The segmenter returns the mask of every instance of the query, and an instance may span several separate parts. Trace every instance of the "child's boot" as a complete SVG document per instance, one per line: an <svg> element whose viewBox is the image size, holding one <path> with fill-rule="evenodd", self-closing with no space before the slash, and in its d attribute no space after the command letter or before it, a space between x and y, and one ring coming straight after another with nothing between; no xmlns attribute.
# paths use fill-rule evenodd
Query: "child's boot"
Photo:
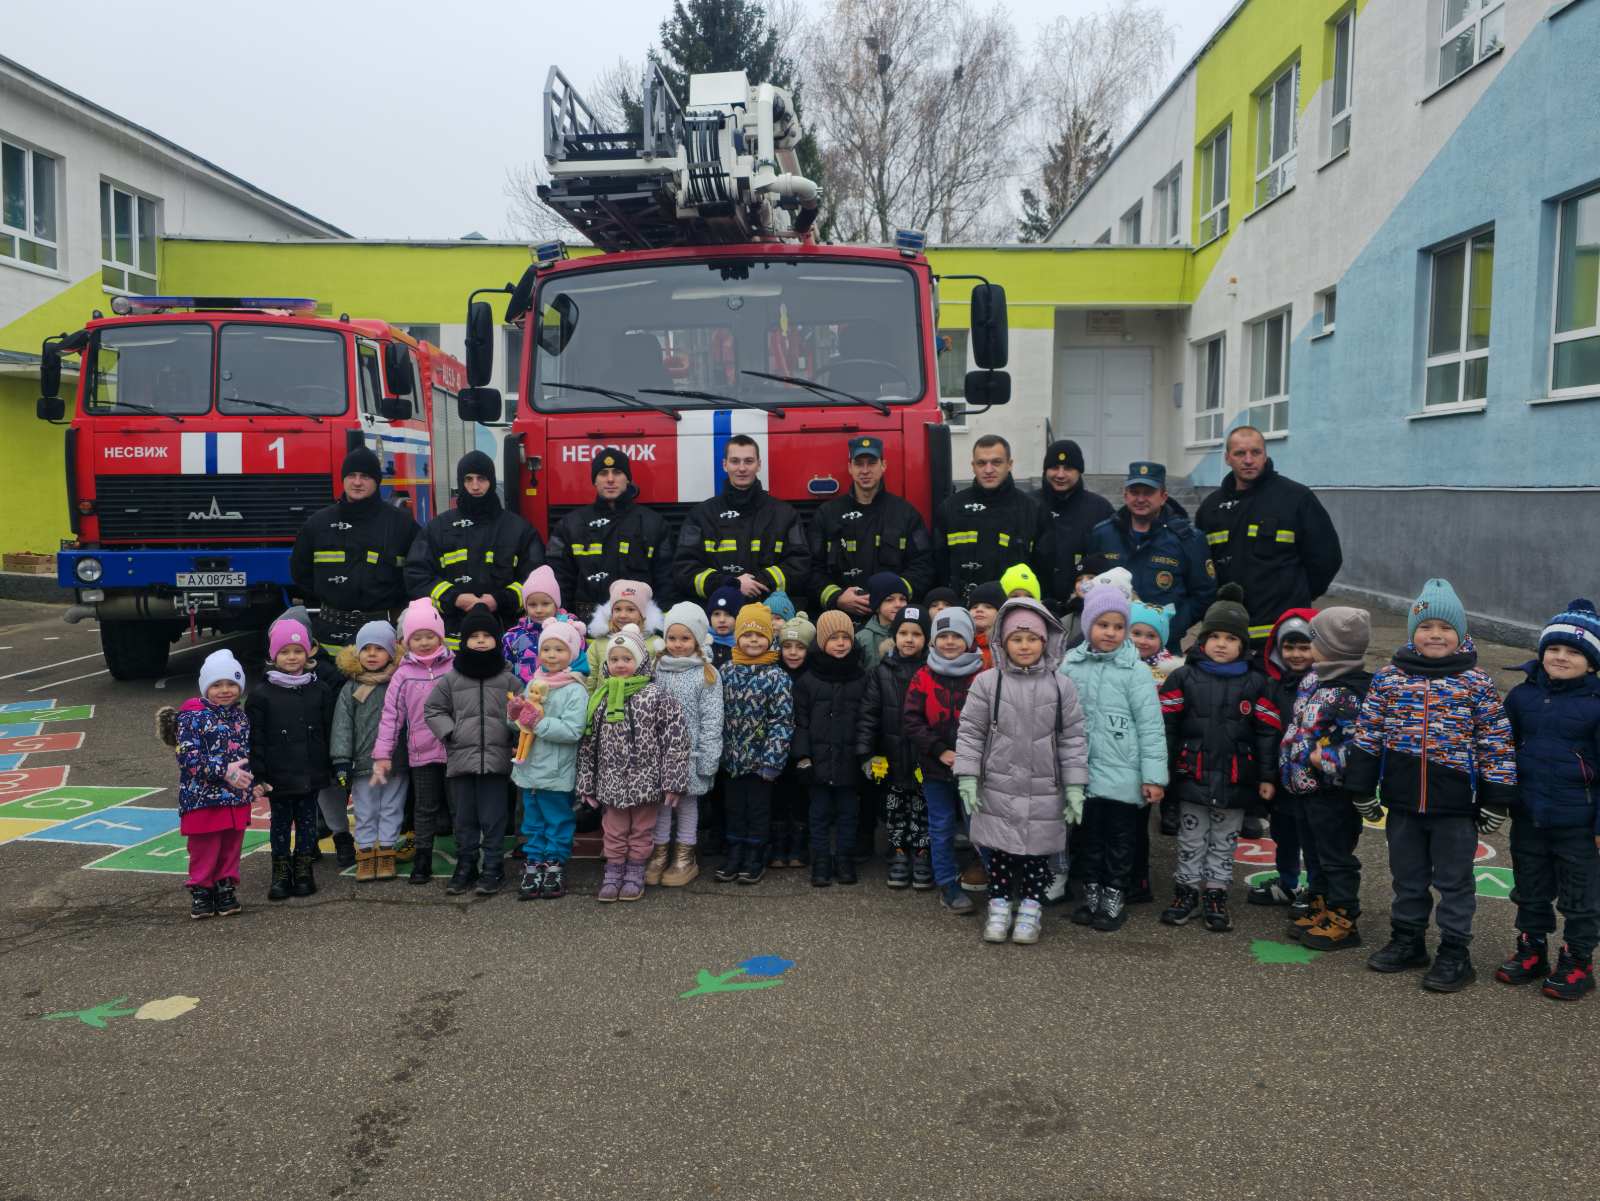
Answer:
<svg viewBox="0 0 1600 1201"><path fill-rule="evenodd" d="M1192 886L1178 884L1172 902L1160 916L1160 921L1170 926L1181 926L1189 920L1200 906L1200 891Z"/></svg>
<svg viewBox="0 0 1600 1201"><path fill-rule="evenodd" d="M542 894L547 866L544 862L529 860L525 863L518 889L518 900L525 901L538 899Z"/></svg>
<svg viewBox="0 0 1600 1201"><path fill-rule="evenodd" d="M727 851L722 862L714 872L714 879L720 883L734 882L738 877L742 868L744 856L747 852L747 845L742 841L735 841L730 838L727 845Z"/></svg>
<svg viewBox="0 0 1600 1201"><path fill-rule="evenodd" d="M395 847L380 845L375 848L374 871L374 879L380 882L394 880L397 875L397 864Z"/></svg>
<svg viewBox="0 0 1600 1201"><path fill-rule="evenodd" d="M1033 944L1038 942L1042 925L1043 910L1040 901L1030 898L1020 903L1011 934L1011 942L1018 944Z"/></svg>
<svg viewBox="0 0 1600 1201"><path fill-rule="evenodd" d="M196 921L213 917L216 911L213 889L198 885L192 885L189 889L191 896L191 907L189 916Z"/></svg>
<svg viewBox="0 0 1600 1201"><path fill-rule="evenodd" d="M855 885L858 881L857 856L862 843L858 842L854 854L851 850L846 849L834 857L834 876L839 885Z"/></svg>
<svg viewBox="0 0 1600 1201"><path fill-rule="evenodd" d="M1329 951L1361 946L1361 940L1356 918L1349 915L1345 908L1325 909L1322 921L1307 928L1299 938L1303 946L1320 951Z"/></svg>
<svg viewBox="0 0 1600 1201"><path fill-rule="evenodd" d="M448 895L462 895L471 890L477 882L478 874L476 855L459 858L445 889Z"/></svg>
<svg viewBox="0 0 1600 1201"><path fill-rule="evenodd" d="M217 882L213 893L216 913L220 916L232 916L242 912L242 907L237 898L235 880L225 879Z"/></svg>
<svg viewBox="0 0 1600 1201"><path fill-rule="evenodd" d="M1320 894L1311 898L1306 909L1303 913L1291 917L1287 932L1291 939L1301 941L1303 937L1310 929L1323 923L1326 912L1325 898Z"/></svg>
<svg viewBox="0 0 1600 1201"><path fill-rule="evenodd" d="M661 876L661 884L665 887L680 887L688 884L698 877L699 871L696 848L693 844L686 846L680 843L676 845L671 864Z"/></svg>
<svg viewBox="0 0 1600 1201"><path fill-rule="evenodd" d="M288 899L291 895L293 883L289 856L274 855L271 859L271 883L268 894L268 901L280 901Z"/></svg>
<svg viewBox="0 0 1600 1201"><path fill-rule="evenodd" d="M643 897L645 890L646 860L629 860L625 866L618 896L619 900L625 902L637 901Z"/></svg>
<svg viewBox="0 0 1600 1201"><path fill-rule="evenodd" d="M416 842L413 846L411 869L408 878L410 885L427 885L433 879L433 850L431 842L426 843Z"/></svg>
<svg viewBox="0 0 1600 1201"><path fill-rule="evenodd" d="M1100 908L1101 886L1097 883L1085 882L1082 887L1082 898L1080 903L1071 913L1071 921L1075 924L1086 926L1091 925Z"/></svg>
<svg viewBox="0 0 1600 1201"><path fill-rule="evenodd" d="M558 899L564 896L566 892L564 877L565 864L561 862L550 862L545 865L542 889L540 895L542 899Z"/></svg>
<svg viewBox="0 0 1600 1201"><path fill-rule="evenodd" d="M1370 969L1382 973L1396 973L1419 967L1427 967L1430 962L1423 929L1392 923L1391 939L1384 947L1369 957L1367 964Z"/></svg>
<svg viewBox="0 0 1600 1201"><path fill-rule="evenodd" d="M737 878L738 883L744 885L753 885L759 883L767 870L767 848L758 841L749 845Z"/></svg>
<svg viewBox="0 0 1600 1201"><path fill-rule="evenodd" d="M668 863L670 846L666 843L658 843L654 847L645 867L644 878L644 884L648 886L660 885Z"/></svg>
<svg viewBox="0 0 1600 1201"><path fill-rule="evenodd" d="M346 831L332 835L338 868L341 872L357 864L357 849L355 845L353 836Z"/></svg>
<svg viewBox="0 0 1600 1201"><path fill-rule="evenodd" d="M1101 891L1098 909L1091 921L1092 928L1101 932L1112 932L1121 928L1126 919L1125 896L1123 890L1107 887Z"/></svg>
<svg viewBox="0 0 1600 1201"><path fill-rule="evenodd" d="M934 885L934 879L930 851L926 848L914 851L911 864L911 885L914 890L931 890Z"/></svg>
<svg viewBox="0 0 1600 1201"><path fill-rule="evenodd" d="M1576 1001L1595 988L1592 958L1592 953L1581 957L1572 951L1569 946L1563 945L1559 953L1556 969L1544 982L1542 989L1543 994L1553 999L1569 1001Z"/></svg>
<svg viewBox="0 0 1600 1201"><path fill-rule="evenodd" d="M982 931L982 940L992 943L1004 943L1008 938L1014 914L1014 910L1010 901L1000 898L989 898L986 921Z"/></svg>
<svg viewBox="0 0 1600 1201"><path fill-rule="evenodd" d="M376 877L376 851L372 848L358 848L355 852L355 864L356 870L355 879L357 883L368 883L374 881Z"/></svg>
<svg viewBox="0 0 1600 1201"><path fill-rule="evenodd" d="M1460 991L1475 981L1476 973L1471 961L1467 945L1450 939L1442 939L1432 967L1424 976L1421 983L1422 988L1429 991L1448 993Z"/></svg>
<svg viewBox="0 0 1600 1201"><path fill-rule="evenodd" d="M826 852L818 851L811 856L811 872L810 881L813 887L827 887L831 885L833 877L833 857Z"/></svg>
<svg viewBox="0 0 1600 1201"><path fill-rule="evenodd" d="M1207 932L1228 932L1233 928L1228 908L1228 898L1226 889L1208 889L1204 893L1204 924Z"/></svg>
<svg viewBox="0 0 1600 1201"><path fill-rule="evenodd" d="M597 893L597 900L604 903L614 902L618 900L623 881L624 863L617 861L607 861L603 874L601 885Z"/></svg>
<svg viewBox="0 0 1600 1201"><path fill-rule="evenodd" d="M1249 889L1246 899L1248 904L1264 906L1289 906L1294 903L1295 890L1286 886L1281 877L1276 876Z"/></svg>
<svg viewBox="0 0 1600 1201"><path fill-rule="evenodd" d="M1511 958L1502 963L1495 973L1495 978L1503 983L1514 985L1527 984L1543 978L1549 974L1546 938L1519 931L1515 950Z"/></svg>
<svg viewBox="0 0 1600 1201"><path fill-rule="evenodd" d="M502 865L491 869L486 868L481 874L477 882L475 891L477 895L486 897L496 895L504 886L504 869Z"/></svg>
<svg viewBox="0 0 1600 1201"><path fill-rule="evenodd" d="M293 876L292 895L296 897L308 897L315 894L317 890L314 874L314 858L309 854L296 854L293 861Z"/></svg>
<svg viewBox="0 0 1600 1201"><path fill-rule="evenodd" d="M891 851L887 867L887 887L901 889L911 886L911 866L909 854L902 848L894 847Z"/></svg>

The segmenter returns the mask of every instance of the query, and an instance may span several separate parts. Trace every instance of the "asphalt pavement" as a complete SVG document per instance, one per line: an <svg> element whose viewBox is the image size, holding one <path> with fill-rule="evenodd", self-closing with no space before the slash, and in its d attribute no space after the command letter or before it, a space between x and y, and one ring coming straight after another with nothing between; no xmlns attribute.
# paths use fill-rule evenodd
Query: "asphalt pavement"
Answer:
<svg viewBox="0 0 1600 1201"><path fill-rule="evenodd" d="M1600 998L1567 1007L1489 978L1513 937L1509 901L1479 897L1476 986L1454 997L1420 992L1416 975L1376 976L1363 959L1385 937L1388 887L1380 832L1363 837L1367 948L1303 962L1281 938L1283 911L1245 906L1242 865L1234 889L1235 932L1163 928L1146 905L1115 935L1073 927L1053 908L1036 947L983 946L975 919L946 916L929 893L891 892L876 860L856 888L810 889L800 871L773 872L755 889L702 880L634 904L596 905L597 864L576 865L573 894L558 902L446 898L441 886L357 885L322 862L317 897L267 906L265 852L244 859L241 917L189 922L185 894L165 834L175 800L172 755L154 738L153 711L190 695L202 650L184 650L165 682L117 683L104 674L93 629L62 625L57 608L0 601L0 704L51 701L49 708L0 710L0 751L28 755L0 778L0 1198L666 1197L1087 1199L1586 1196L1592 1193L1593 1052ZM1501 669L1526 656L1513 648L1480 646L1485 665ZM1172 841L1156 838L1157 892L1171 877ZM5 742L82 732L81 749L33 750L76 740ZM1504 835L1495 836L1484 869L1509 866Z"/></svg>

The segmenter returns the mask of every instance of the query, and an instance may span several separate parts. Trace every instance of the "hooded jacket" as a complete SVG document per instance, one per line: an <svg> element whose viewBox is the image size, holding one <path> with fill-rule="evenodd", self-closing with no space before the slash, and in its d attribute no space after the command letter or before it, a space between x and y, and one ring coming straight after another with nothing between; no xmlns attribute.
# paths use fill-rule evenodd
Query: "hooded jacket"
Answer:
<svg viewBox="0 0 1600 1201"><path fill-rule="evenodd" d="M447 749L446 777L510 775L511 755L515 739L506 716L508 693L522 688L508 668L503 668L495 675L483 679L469 677L458 670L449 671L434 683L423 705L424 719L433 735Z"/></svg>
<svg viewBox="0 0 1600 1201"><path fill-rule="evenodd" d="M810 759L815 780L829 786L853 786L860 771L855 751L862 703L867 681L860 646L852 644L848 655L841 659L830 656L815 644L808 651L806 672L796 680L794 688L794 735L790 756L798 763Z"/></svg>
<svg viewBox="0 0 1600 1201"><path fill-rule="evenodd" d="M865 590L871 575L889 571L900 577L908 598L918 599L933 585L934 565L929 533L919 513L910 503L882 488L869 504L858 503L853 488L844 495L824 502L816 512L811 529L812 593L818 596L824 608L830 607L841 592L853 586Z"/></svg>
<svg viewBox="0 0 1600 1201"><path fill-rule="evenodd" d="M657 660L654 677L656 686L675 698L683 710L690 736L690 747L688 795L699 796L706 794L713 787L721 758L723 743L723 689L720 676L709 683L705 678L703 661L686 659Z"/></svg>
<svg viewBox="0 0 1600 1201"><path fill-rule="evenodd" d="M1172 672L1158 693L1167 728L1173 786L1178 801L1220 808L1249 808L1259 803L1258 786L1262 781L1276 785L1282 721L1268 694L1266 678L1241 660L1224 666L1233 670L1217 672L1196 646L1183 666Z"/></svg>
<svg viewBox="0 0 1600 1201"><path fill-rule="evenodd" d="M1088 744L1083 711L1074 683L1059 671L1064 652L1064 632L1060 623L1041 602L1017 597L1003 606L995 624L1001 629L1009 611L1026 606L1042 616L1048 633L1041 661L1023 669L1012 662L1002 640L994 645L995 666L976 675L961 715L953 774L977 777L982 807L971 819L971 838L975 844L1019 855L1049 855L1066 849L1063 801L1066 786L1088 784Z"/></svg>
<svg viewBox="0 0 1600 1201"><path fill-rule="evenodd" d="M1540 828L1583 827L1600 837L1600 680L1593 671L1573 680L1551 680L1537 659L1521 665L1528 678L1509 692L1505 704L1516 750L1521 809Z"/></svg>
<svg viewBox="0 0 1600 1201"><path fill-rule="evenodd" d="M811 560L804 528L795 508L769 494L757 479L747 490L726 485L720 493L692 507L679 533L674 566L674 579L677 595L705 600L722 587L736 587L739 575L749 573L776 591L804 588L809 576Z"/></svg>
<svg viewBox="0 0 1600 1201"><path fill-rule="evenodd" d="M336 696L332 688L316 678L301 686L281 686L266 678L249 695L244 705L250 728L249 768L256 782L271 784L277 800L317 792L331 783L329 744Z"/></svg>
<svg viewBox="0 0 1600 1201"><path fill-rule="evenodd" d="M729 663L721 668L724 717L722 771L731 778L758 774L774 780L788 763L794 731L794 692L809 674L810 662L808 657L807 670L792 681L790 675L779 663L760 665Z"/></svg>
<svg viewBox="0 0 1600 1201"><path fill-rule="evenodd" d="M1009 475L996 487L988 490L974 483L946 498L935 511L932 535L936 582L954 589L963 605L967 604L972 588L982 583L998 580L1007 568L1019 563L1034 565L1036 551L1048 520L1032 496L1020 490Z"/></svg>
<svg viewBox="0 0 1600 1201"><path fill-rule="evenodd" d="M1331 680L1321 681L1314 666L1301 680L1291 710L1285 720L1285 732L1280 745L1279 770L1281 782L1291 795L1305 796L1342 787L1350 742L1373 676L1363 670L1348 671ZM1320 765L1312 764L1311 754L1320 749Z"/></svg>
<svg viewBox="0 0 1600 1201"><path fill-rule="evenodd" d="M526 763L512 763L510 771L513 784L524 789L571 793L575 790L578 746L584 727L588 693L581 682L573 681L549 690L544 701L544 717L534 726L532 748ZM518 738L521 727L508 721L513 741Z"/></svg>
<svg viewBox="0 0 1600 1201"><path fill-rule="evenodd" d="M441 654L433 663L425 663L408 652L397 668L387 687L377 737L371 754L374 759L401 760L415 766L446 763L447 755L444 745L431 731L425 719L424 705L435 683L450 673L453 657L448 648L441 648Z"/></svg>
<svg viewBox="0 0 1600 1201"><path fill-rule="evenodd" d="M689 794L691 737L682 707L671 694L654 682L626 700L622 721L607 721L605 704L598 705L589 718L578 751L577 795L581 798L593 798L601 805L619 809L660 804L667 793ZM653 665L648 653L638 670L647 675L653 674Z"/></svg>
<svg viewBox="0 0 1600 1201"><path fill-rule="evenodd" d="M544 554L554 571L565 602L581 613L607 602L612 579L648 581L658 599L664 601L672 596L674 544L667 521L655 510L638 502L639 488L630 482L623 494L613 501L600 498L563 514L551 528Z"/></svg>
<svg viewBox="0 0 1600 1201"><path fill-rule="evenodd" d="M226 780L229 764L248 758L250 747L249 721L241 704L219 706L200 698L193 698L175 712L175 745L180 776L178 803L180 816L204 810L251 806L249 791L233 788Z"/></svg>
<svg viewBox="0 0 1600 1201"><path fill-rule="evenodd" d="M1056 611L1074 596L1079 564L1089 551L1091 535L1096 526L1114 515L1114 506L1102 496L1088 490L1080 479L1079 485L1064 492L1058 492L1046 483L1036 495L1036 500L1046 517L1045 528L1036 557L1041 568L1040 576L1045 598Z"/></svg>
<svg viewBox="0 0 1600 1201"><path fill-rule="evenodd" d="M298 532L290 559L290 573L301 596L314 599L320 612L312 617L318 640L341 646L357 631L320 619L321 609L334 609L354 614L402 609L408 599L404 571L407 556L419 530L413 518L377 494L359 501L343 499L310 515Z"/></svg>
<svg viewBox="0 0 1600 1201"><path fill-rule="evenodd" d="M336 698L329 755L335 771L347 771L356 776L368 775L372 772L373 749L376 742L389 683L398 668L398 647L389 647L390 657L384 668L377 672L367 672L360 664L357 648L345 645L338 653L335 664L348 680Z"/></svg>
<svg viewBox="0 0 1600 1201"><path fill-rule="evenodd" d="M868 675L861 706L855 752L857 763L882 753L889 763L889 783L903 790L916 790L919 785L919 752L906 730L906 704L911 682L926 662L926 650L908 658L893 648Z"/></svg>
<svg viewBox="0 0 1600 1201"><path fill-rule="evenodd" d="M1311 666L1299 672L1291 670L1282 662L1280 643L1282 626L1288 621L1297 618L1309 623L1318 611L1313 608L1300 608L1286 611L1279 616L1274 624L1263 649L1261 664L1268 679L1268 695L1277 711L1286 731L1291 719L1300 684L1311 671Z"/></svg>
<svg viewBox="0 0 1600 1201"><path fill-rule="evenodd" d="M1164 724L1155 681L1131 642L1125 641L1110 653L1095 652L1085 643L1067 652L1059 671L1074 683L1084 712L1088 741L1088 796L1143 805L1142 785L1167 785L1168 759Z"/></svg>

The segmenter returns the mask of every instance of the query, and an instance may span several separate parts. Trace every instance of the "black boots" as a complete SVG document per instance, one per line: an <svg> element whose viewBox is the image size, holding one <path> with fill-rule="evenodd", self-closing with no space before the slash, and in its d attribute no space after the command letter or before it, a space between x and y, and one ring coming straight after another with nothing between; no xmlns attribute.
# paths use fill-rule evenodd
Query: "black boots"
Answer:
<svg viewBox="0 0 1600 1201"><path fill-rule="evenodd" d="M419 843L415 846L409 878L409 883L415 885L425 885L433 879L433 851L431 842L426 845Z"/></svg>
<svg viewBox="0 0 1600 1201"><path fill-rule="evenodd" d="M1173 901L1160 916L1161 923L1173 926L1181 926L1191 918L1200 906L1200 895L1199 890L1190 886L1180 884L1176 888Z"/></svg>
<svg viewBox="0 0 1600 1201"><path fill-rule="evenodd" d="M858 882L857 865L861 850L864 845L870 848L870 843L857 842L856 854L844 853L836 856L834 862L834 876L837 883L841 885L854 885Z"/></svg>
<svg viewBox="0 0 1600 1201"><path fill-rule="evenodd" d="M1549 973L1546 939L1519 932L1514 954L1495 971L1495 978L1503 983L1515 985L1527 984L1543 978Z"/></svg>
<svg viewBox="0 0 1600 1201"><path fill-rule="evenodd" d="M217 883L213 891L214 904L215 912L220 916L231 916L242 912L242 907L237 898L234 880L222 880Z"/></svg>
<svg viewBox="0 0 1600 1201"><path fill-rule="evenodd" d="M446 891L448 895L461 895L471 890L479 879L475 855L470 860L466 857L458 858L456 866L447 884Z"/></svg>
<svg viewBox="0 0 1600 1201"><path fill-rule="evenodd" d="M340 872L356 865L356 850L353 836L347 832L333 834L332 838L337 862Z"/></svg>
<svg viewBox="0 0 1600 1201"><path fill-rule="evenodd" d="M1553 999L1567 1001L1576 1001L1595 989L1592 955L1580 956L1564 944L1560 950L1556 968L1542 985L1542 994Z"/></svg>
<svg viewBox="0 0 1600 1201"><path fill-rule="evenodd" d="M504 871L502 866L491 869L485 869L478 880L476 888L476 894L482 896L494 896L504 887Z"/></svg>
<svg viewBox="0 0 1600 1201"><path fill-rule="evenodd" d="M1426 946L1423 931L1397 925L1392 927L1391 939L1388 944L1368 958L1367 965L1372 970L1383 973L1396 973L1415 968L1428 966L1430 959Z"/></svg>
<svg viewBox="0 0 1600 1201"><path fill-rule="evenodd" d="M753 885L759 883L767 870L767 862L766 847L759 843L747 845L737 877L737 883L745 885Z"/></svg>
<svg viewBox="0 0 1600 1201"><path fill-rule="evenodd" d="M293 860L293 882L291 891L293 896L302 898L314 895L317 890L313 872L313 857L309 854L296 854Z"/></svg>
<svg viewBox="0 0 1600 1201"><path fill-rule="evenodd" d="M288 856L273 855L271 861L272 879L268 894L268 901L282 901L288 899L291 895L293 884L291 869L291 862Z"/></svg>
<svg viewBox="0 0 1600 1201"><path fill-rule="evenodd" d="M200 920L212 917L215 912L215 904L213 891L205 887L196 885L189 888L191 895L191 906L190 915L191 919Z"/></svg>
<svg viewBox="0 0 1600 1201"><path fill-rule="evenodd" d="M744 866L744 862L749 849L745 842L729 839L727 852L722 862L713 874L715 881L722 883L728 883L737 880Z"/></svg>
<svg viewBox="0 0 1600 1201"><path fill-rule="evenodd" d="M813 887L826 887L832 884L833 876L833 857L825 852L816 852L811 855L811 872L810 881Z"/></svg>
<svg viewBox="0 0 1600 1201"><path fill-rule="evenodd" d="M1433 992L1450 993L1460 991L1475 981L1476 975L1466 945L1446 939L1441 942L1432 967L1424 976L1421 983L1422 988Z"/></svg>

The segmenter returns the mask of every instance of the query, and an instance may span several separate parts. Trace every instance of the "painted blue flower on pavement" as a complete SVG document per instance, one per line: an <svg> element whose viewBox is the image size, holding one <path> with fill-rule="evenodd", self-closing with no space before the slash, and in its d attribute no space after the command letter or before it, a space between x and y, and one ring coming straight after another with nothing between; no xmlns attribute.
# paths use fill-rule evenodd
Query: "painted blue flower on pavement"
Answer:
<svg viewBox="0 0 1600 1201"><path fill-rule="evenodd" d="M704 969L698 970L696 987L679 995L681 999L721 993L762 990L780 986L783 982L780 977L795 965L794 961L771 955L751 957L730 970L716 975Z"/></svg>
<svg viewBox="0 0 1600 1201"><path fill-rule="evenodd" d="M774 977L783 975L788 969L795 966L795 962L776 956L755 956L737 965L748 975L754 977Z"/></svg>

